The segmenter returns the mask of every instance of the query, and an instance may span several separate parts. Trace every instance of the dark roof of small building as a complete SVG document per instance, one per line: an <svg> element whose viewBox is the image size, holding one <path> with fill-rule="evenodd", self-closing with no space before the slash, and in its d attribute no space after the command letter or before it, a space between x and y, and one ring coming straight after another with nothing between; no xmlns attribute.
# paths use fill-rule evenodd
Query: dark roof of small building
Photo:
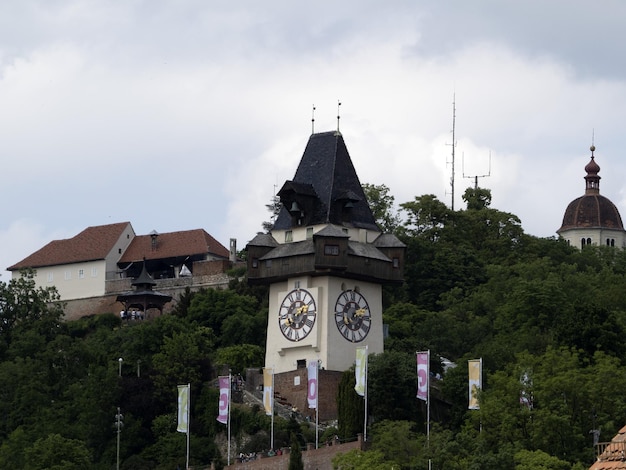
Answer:
<svg viewBox="0 0 626 470"><path fill-rule="evenodd" d="M278 194L284 205L283 195L294 194L314 201L312 213L307 221L308 225L332 223L379 231L347 149L342 135L338 131L311 134L293 180L286 182ZM274 225L274 229L287 230L292 228L292 218L288 207L283 206ZM350 207L349 214L343 212L347 203Z"/></svg>
<svg viewBox="0 0 626 470"><path fill-rule="evenodd" d="M130 222L121 222L112 224L89 227L72 238L52 241L37 251L6 269L10 271L28 268L35 268L84 262L104 259L114 247L125 229L129 226Z"/></svg>
<svg viewBox="0 0 626 470"><path fill-rule="evenodd" d="M121 257L119 263L139 262L146 260L169 258L184 256L189 256L205 254L209 254L226 259L228 259L230 254L229 250L220 243L203 229L196 229L192 230L165 233L136 236ZM154 237L156 237L156 245L154 248L152 242Z"/></svg>
<svg viewBox="0 0 626 470"><path fill-rule="evenodd" d="M268 253L260 258L262 260L275 259L303 255L311 255L315 253L315 248L313 240L305 240L291 243L280 244L273 249Z"/></svg>
<svg viewBox="0 0 626 470"><path fill-rule="evenodd" d="M573 200L568 206L565 211L561 227L557 231L557 233L573 229L594 229L599 228L603 229L624 230L621 216L616 206L607 198L601 195L599 188L601 178L598 174L600 170L593 154L595 148L593 145L590 149L592 153L590 162L585 167L586 175L584 178L586 182L586 187L584 195Z"/></svg>
<svg viewBox="0 0 626 470"><path fill-rule="evenodd" d="M401 241L393 234L387 233L383 233L375 239L373 243L375 247L384 248L406 248L406 244Z"/></svg>
<svg viewBox="0 0 626 470"><path fill-rule="evenodd" d="M267 233L259 233L249 242L248 242L247 246L273 247L275 247L279 245L272 235Z"/></svg>

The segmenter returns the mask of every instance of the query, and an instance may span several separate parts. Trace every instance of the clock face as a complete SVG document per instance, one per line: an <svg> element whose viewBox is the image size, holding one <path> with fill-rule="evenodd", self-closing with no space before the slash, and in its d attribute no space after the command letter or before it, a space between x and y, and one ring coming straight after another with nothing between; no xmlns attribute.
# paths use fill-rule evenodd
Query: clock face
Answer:
<svg viewBox="0 0 626 470"><path fill-rule="evenodd" d="M311 293L303 289L295 289L288 293L282 302L279 309L279 326L282 333L289 341L299 341L306 337L311 331L316 319L316 306L315 301Z"/></svg>
<svg viewBox="0 0 626 470"><path fill-rule="evenodd" d="M352 290L348 290L341 293L338 298L335 307L335 319L337 327L340 333L348 340L356 343L364 340L369 332L371 324L371 318L369 306L364 296L357 292Z"/></svg>

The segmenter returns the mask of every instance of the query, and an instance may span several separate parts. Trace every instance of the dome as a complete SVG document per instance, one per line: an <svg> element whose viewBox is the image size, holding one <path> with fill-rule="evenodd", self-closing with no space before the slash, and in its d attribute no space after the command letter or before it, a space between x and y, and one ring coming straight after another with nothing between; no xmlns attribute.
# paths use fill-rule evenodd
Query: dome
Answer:
<svg viewBox="0 0 626 470"><path fill-rule="evenodd" d="M596 163L593 153L596 148L592 145L590 149L592 153L590 162L584 167L587 174L584 178L586 182L585 195L573 200L568 206L565 212L561 226L557 233L573 229L597 229L624 230L622 220L619 212L616 206L607 198L599 194L599 183L601 178L598 174L600 170L600 166Z"/></svg>
<svg viewBox="0 0 626 470"><path fill-rule="evenodd" d="M562 227L556 232L578 228L602 228L620 230L624 230L622 220L619 212L616 206L607 198L598 194L584 195L574 200L568 205L563 218Z"/></svg>

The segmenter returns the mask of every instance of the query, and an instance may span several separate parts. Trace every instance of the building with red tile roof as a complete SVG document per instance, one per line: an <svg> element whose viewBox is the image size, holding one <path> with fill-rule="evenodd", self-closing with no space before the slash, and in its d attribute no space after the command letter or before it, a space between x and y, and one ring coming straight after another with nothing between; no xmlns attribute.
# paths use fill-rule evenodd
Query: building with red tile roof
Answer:
<svg viewBox="0 0 626 470"><path fill-rule="evenodd" d="M175 281L184 278L186 286L203 287L215 281L207 278L221 274L228 269L230 261L234 260L236 247L232 239L230 251L203 229L198 229L158 234L155 230L147 235L136 235L129 221L87 228L72 238L53 241L7 269L12 272L13 279L19 277L21 269L32 269L36 270L35 281L39 287L56 287L62 301L75 301L81 299L96 299L109 296L115 299L118 293L129 291L131 279L137 278L144 268L150 277L163 284L174 293L180 288ZM94 311L113 311L117 308L114 300L105 303L99 308L92 308L83 301L81 308L87 313L99 313Z"/></svg>
<svg viewBox="0 0 626 470"><path fill-rule="evenodd" d="M105 225L89 227L72 238L52 241L43 247L7 269L12 272L12 278L18 278L22 269L32 268L36 270L35 280L37 285L44 288L55 286L63 300L93 297L104 295L106 279L114 279L118 270L117 262L135 237L135 233L129 221Z"/></svg>
<svg viewBox="0 0 626 470"><path fill-rule="evenodd" d="M160 234L154 230L148 235L136 236L118 261L119 268L125 273L124 277L136 277L140 274L144 261L148 272L154 279L173 278L179 277L181 273L189 275L193 273L193 262L205 261L228 260L230 256L230 251L203 229L194 230L180 231Z"/></svg>
<svg viewBox="0 0 626 470"><path fill-rule="evenodd" d="M624 426L610 442L604 443L600 443L596 445L597 455L597 460L590 468L590 470L615 470L617 469L626 470L626 426Z"/></svg>

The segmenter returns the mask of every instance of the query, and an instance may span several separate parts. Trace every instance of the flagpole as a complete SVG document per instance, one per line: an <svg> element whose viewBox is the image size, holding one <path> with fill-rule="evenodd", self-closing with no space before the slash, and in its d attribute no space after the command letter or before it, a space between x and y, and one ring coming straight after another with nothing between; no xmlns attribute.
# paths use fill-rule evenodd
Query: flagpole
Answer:
<svg viewBox="0 0 626 470"><path fill-rule="evenodd" d="M229 382L228 405L228 424L227 428L228 440L228 445L227 450L228 454L227 461L227 465L230 466L231 444L231 424L230 420L231 406L232 381L231 372L229 369Z"/></svg>
<svg viewBox="0 0 626 470"><path fill-rule="evenodd" d="M272 387L270 399L271 403L271 450L274 451L274 365L272 368Z"/></svg>
<svg viewBox="0 0 626 470"><path fill-rule="evenodd" d="M364 418L364 442L367 442L367 422L368 400L368 344L365 347L365 390L364 403L365 407Z"/></svg>
<svg viewBox="0 0 626 470"><path fill-rule="evenodd" d="M191 400L191 396L190 383L186 386L188 387L187 408L187 432L186 455L187 453L186 460L186 469L189 469L189 464L190 442L190 418Z"/></svg>
<svg viewBox="0 0 626 470"><path fill-rule="evenodd" d="M427 441L429 441L430 427L430 351L428 348L427 353L427 370L428 382L427 391Z"/></svg>
<svg viewBox="0 0 626 470"><path fill-rule="evenodd" d="M480 383L481 389L482 391L483 377L483 359L484 358L480 357L480 372L479 370L480 378ZM479 432L482 433L482 420L480 417L479 426Z"/></svg>
<svg viewBox="0 0 626 470"><path fill-rule="evenodd" d="M318 358L317 365L317 370L316 375L317 379L316 390L316 434L315 449L319 448L319 409L320 405L319 394L319 390L320 370L319 366L320 364Z"/></svg>
<svg viewBox="0 0 626 470"><path fill-rule="evenodd" d="M430 448L430 348L425 352L427 352L426 359L427 363L426 372L428 378L426 394L426 445ZM431 466L432 462L429 456L428 461L428 470L432 468Z"/></svg>

